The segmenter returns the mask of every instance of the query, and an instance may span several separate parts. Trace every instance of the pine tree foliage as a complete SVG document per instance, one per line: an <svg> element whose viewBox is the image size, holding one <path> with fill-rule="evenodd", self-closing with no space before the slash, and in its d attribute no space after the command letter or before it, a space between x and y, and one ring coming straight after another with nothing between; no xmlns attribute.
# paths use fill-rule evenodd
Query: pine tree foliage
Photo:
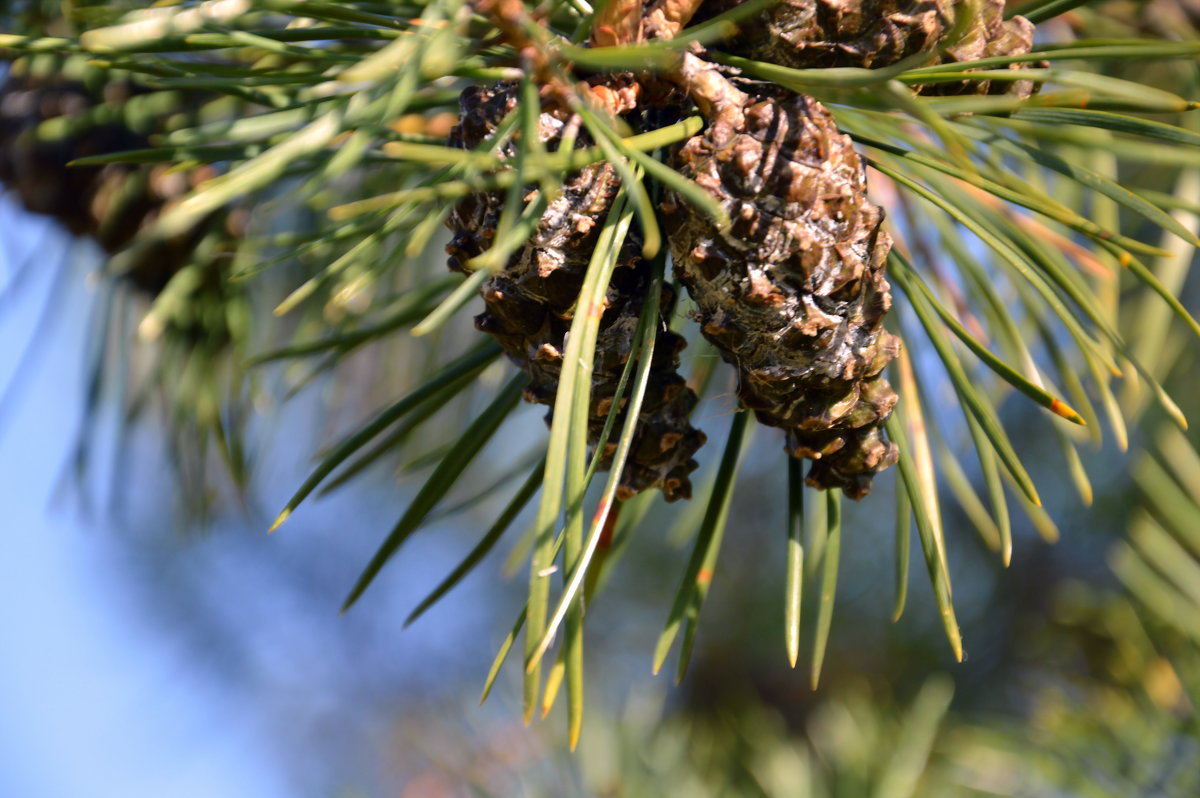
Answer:
<svg viewBox="0 0 1200 798"><path fill-rule="evenodd" d="M1046 409L1043 419L1085 504L1092 491L1076 449L1111 435L1123 449L1146 399L1181 427L1187 424L1134 325L1152 317L1173 334L1200 335L1170 271L1199 244L1158 170L1199 168L1197 40L1065 0L1032 0L1006 9L999 0L551 1L463 0L211 0L155 4L77 3L63 19L39 3L19 4L0 43L12 65L3 94L5 164L41 164L12 154L54 152L64 180L86 182L67 223L115 252L107 270L142 289L151 307L138 329L163 338L160 376L181 430L207 429L240 474L238 418L246 367L295 360L318 374L364 343L416 336L433 366L372 420L328 451L279 516L276 528L321 484L340 483L411 438L447 402L479 390L476 378L504 353L520 370L479 413L442 438L429 476L346 598L348 609L447 496L524 397L551 407L545 455L470 555L413 615L424 611L485 557L541 488L529 544L529 596L484 688L523 634L526 716L566 691L572 743L582 728L584 616L652 500L695 495L704 512L654 659L657 670L680 639L679 674L685 671L701 607L718 567L726 518L753 419L784 431L790 480L785 639L795 664L801 595L819 601L814 683L831 623L843 494L866 501L872 477L897 465L897 617L903 611L911 518L954 656L963 654L952 602L940 492L947 486L1005 565L1012 557L1012 504L1049 538L1057 534L999 409L1014 391ZM719 392L722 358L742 404L727 427L689 417L697 399ZM946 442L957 436L972 441L985 494L979 496ZM690 491L694 455L715 465L711 489ZM451 275L426 266L449 224ZM821 585L804 585L804 555L819 538ZM246 312L249 288L275 295L275 314ZM483 294L480 341L457 335ZM39 203L12 168L0 175L36 211ZM804 503L822 506L822 528L804 528ZM1138 399L1117 399L1119 383L1138 385ZM697 366L680 373L685 336ZM201 336L187 332L189 317L211 325ZM294 338L250 353L247 344Z"/></svg>

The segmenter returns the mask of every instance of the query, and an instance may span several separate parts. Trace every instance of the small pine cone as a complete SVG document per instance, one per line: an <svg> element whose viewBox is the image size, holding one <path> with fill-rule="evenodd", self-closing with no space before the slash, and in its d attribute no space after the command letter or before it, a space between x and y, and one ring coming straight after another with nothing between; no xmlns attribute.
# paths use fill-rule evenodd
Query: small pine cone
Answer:
<svg viewBox="0 0 1200 798"><path fill-rule="evenodd" d="M39 137L37 128L44 122L60 119L68 124L82 124L85 117L102 99L79 83L65 79L10 75L0 87L0 181L17 195L28 211L54 216L75 235L96 235L98 224L92 205L97 192L110 191L132 171L132 167L116 165L100 167L68 168L67 163L76 158L149 146L144 138L117 124L91 125L55 138Z"/></svg>
<svg viewBox="0 0 1200 798"><path fill-rule="evenodd" d="M782 0L758 18L742 23L742 34L734 40L734 46L748 47L750 57L796 68L855 67L874 68L885 67L923 50L933 49L953 20L946 10L951 0ZM727 7L739 5L746 0L722 0Z"/></svg>
<svg viewBox="0 0 1200 798"><path fill-rule="evenodd" d="M745 97L740 117L730 124L726 115L675 150L674 166L709 192L727 212L732 224L723 231L678 196L668 195L665 205L676 272L695 300L703 333L738 368L740 400L764 423L787 430L787 449L793 456L813 458L808 483L819 488L841 487L853 499L867 495L873 474L896 462L897 450L883 435L882 425L897 399L881 371L898 353L900 342L881 327L891 301L884 271L891 238L880 229L884 212L866 199L865 170L848 137L839 133L831 115L811 97L793 96L783 99Z"/></svg>
<svg viewBox="0 0 1200 798"><path fill-rule="evenodd" d="M494 336L512 360L532 377L525 397L530 402L552 405L559 383L565 342L588 264L602 224L619 185L611 165L598 162L564 181L562 193L549 205L532 237L482 289L486 311L476 318L476 327ZM684 340L661 325L655 343L655 356L632 447L620 480L619 495L623 500L654 486L669 500L691 497L690 473L698 464L691 457L706 439L687 419L698 399L677 371ZM650 267L631 244L624 249L608 290L595 352L588 437L596 444L614 399L617 383L633 348L634 335L650 277ZM455 234L447 248L451 270L466 270L466 262L491 248L505 200L504 193L483 193L465 198L452 212L447 223ZM485 141L517 103L516 87L503 83L493 88L470 87L460 97L460 122L451 133L450 146L473 148ZM576 120L566 122L545 111L539 118L539 136L551 150L561 141L568 125L574 125L578 147L588 143ZM674 297L665 291L660 314L669 316ZM607 468L615 446L610 443L601 464ZM500 149L503 157L513 157L512 145ZM623 409L618 415L616 430L623 421Z"/></svg>
<svg viewBox="0 0 1200 798"><path fill-rule="evenodd" d="M799 69L841 67L884 68L923 51L934 51L953 28L956 9L965 8L960 0L782 0L759 16L740 23L740 33L720 47L748 57ZM948 49L942 61L958 62L993 56L1024 54L1031 50L1033 25L1021 16L1003 21L1004 0L984 0L981 12L958 42ZM935 84L917 89L925 94L1014 93L1027 97L1033 90L1033 83L986 82ZM710 17L741 4L747 0L707 0L696 19ZM1028 65L1014 64L1009 67L1018 70Z"/></svg>
<svg viewBox="0 0 1200 798"><path fill-rule="evenodd" d="M138 90L126 81L114 81L93 87L55 72L36 74L10 74L0 87L0 183L15 193L28 211L53 216L73 234L92 238L110 255L124 249L170 205L183 197L200 180L213 175L210 166L184 172L172 171L164 165L144 166L117 164L89 167L67 166L74 159L149 147L148 137L117 123L94 124L86 118L100 106L118 107ZM184 264L207 233L215 230L226 239L224 250L233 249L233 236L226 231L226 213L219 210L191 229L172 238L143 248L121 276L150 296L156 296ZM65 123L55 137L46 136L39 126L52 121Z"/></svg>
<svg viewBox="0 0 1200 798"><path fill-rule="evenodd" d="M941 63L963 62L992 57L1023 55L1031 51L1033 43L1034 25L1022 16L1015 16L1008 20L1004 20L1005 0L982 0L980 14L958 42L947 50L941 59ZM931 95L992 94L1010 94L1026 99L1039 89L1041 85L1028 81L984 81L932 84L917 88L921 94ZM1015 70L1047 66L1046 62L1009 64L1007 68Z"/></svg>

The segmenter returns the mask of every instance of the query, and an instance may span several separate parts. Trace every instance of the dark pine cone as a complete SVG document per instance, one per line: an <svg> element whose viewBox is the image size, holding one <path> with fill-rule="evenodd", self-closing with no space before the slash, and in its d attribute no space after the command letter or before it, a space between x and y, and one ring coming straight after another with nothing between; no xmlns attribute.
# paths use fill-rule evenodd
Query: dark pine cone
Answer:
<svg viewBox="0 0 1200 798"><path fill-rule="evenodd" d="M534 403L553 404L559 381L562 355L576 302L600 228L619 184L611 165L600 163L585 168L564 182L562 194L551 203L531 239L482 289L486 310L476 318L476 327L495 336L511 359L532 377L525 398ZM659 487L668 500L691 497L689 474L698 464L691 457L706 439L687 419L698 399L677 371L684 339L660 325L655 344L655 355L633 446L621 477L619 494L624 500L648 488ZM632 351L633 337L650 277L650 265L627 245L609 287L595 354L589 432L593 445L598 440L624 366ZM450 215L448 224L455 234L447 249L451 269L464 270L466 262L490 248L504 203L504 193L484 193L465 198ZM490 88L470 87L460 97L461 116L449 139L451 146L470 149L483 143L518 102L516 88L506 83ZM567 124L551 113L540 114L539 135L552 151L561 140ZM665 291L660 314L668 316L674 299ZM512 158L513 148L506 145L501 154ZM578 146L589 143L579 131ZM605 461L615 447L610 442Z"/></svg>
<svg viewBox="0 0 1200 798"><path fill-rule="evenodd" d="M183 173L171 171L166 165L152 167L118 164L90 167L67 166L74 159L149 147L147 136L116 122L95 123L89 118L99 109L118 110L139 91L127 81L111 81L92 86L52 71L31 74L19 63L0 86L0 183L15 193L28 211L53 216L75 235L91 237L110 255L124 248L171 203L180 200L197 181L212 174L208 166ZM233 248L233 236L225 234L225 212L217 212L190 231L141 249L123 276L151 296L157 295L176 272L187 263L198 243L210 231L219 231L227 241L220 249L227 252ZM48 132L43 123L59 123L59 128Z"/></svg>
<svg viewBox="0 0 1200 798"><path fill-rule="evenodd" d="M935 49L953 28L955 10L967 7L959 0L782 0L758 17L740 23L741 32L720 47L747 57L800 69L838 67L882 68L918 53ZM966 61L986 57L1029 53L1032 45L1033 24L1019 16L1003 20L1004 0L982 0L982 8L960 40L946 51L940 62ZM1015 93L1027 97L1033 89L1033 83L986 82L935 84L918 89L926 94ZM732 8L747 0L707 0L697 18L709 17ZM1013 64L1010 68L1019 69L1028 65Z"/></svg>
<svg viewBox="0 0 1200 798"><path fill-rule="evenodd" d="M709 192L727 212L732 224L723 232L681 198L669 194L665 208L677 275L696 301L703 332L739 370L739 396L761 422L787 430L787 450L794 456L814 459L807 482L819 488L841 487L853 499L867 495L873 475L896 462L897 448L885 438L882 425L898 399L881 371L899 352L899 341L881 327L891 301L884 271L891 240L880 228L884 212L866 199L865 170L848 137L839 133L831 115L811 97L791 96L784 100L746 97L739 119L723 116L674 152L674 166Z"/></svg>
<svg viewBox="0 0 1200 798"><path fill-rule="evenodd" d="M75 158L146 147L146 139L117 124L85 125L85 118L103 98L95 96L80 83L60 78L38 78L10 75L0 87L0 180L18 195L23 205L30 211L54 216L75 235L95 235L99 224L93 212L93 198L106 184L121 181L132 169L126 166L68 168L66 164ZM83 128L55 138L38 135L38 125L50 120L61 120Z"/></svg>

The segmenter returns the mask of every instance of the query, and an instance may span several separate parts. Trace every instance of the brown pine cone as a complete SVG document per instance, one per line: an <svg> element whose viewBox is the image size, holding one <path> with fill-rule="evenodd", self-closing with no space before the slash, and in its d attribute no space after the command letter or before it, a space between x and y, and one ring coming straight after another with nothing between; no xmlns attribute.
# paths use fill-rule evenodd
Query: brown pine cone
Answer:
<svg viewBox="0 0 1200 798"><path fill-rule="evenodd" d="M897 400L881 371L898 353L900 342L881 327L891 301L884 271L891 240L880 228L884 212L866 199L865 170L848 137L839 133L831 115L814 99L795 95L782 99L743 96L741 114L725 113L675 151L672 165L708 191L733 221L724 231L678 196L668 195L665 207L677 275L695 300L704 335L739 369L739 396L761 422L787 430L787 450L794 456L814 459L807 482L819 488L841 487L853 499L867 494L872 476L895 462L898 450L883 435L882 425Z"/></svg>
<svg viewBox="0 0 1200 798"><path fill-rule="evenodd" d="M1034 24L1019 15L1004 21L1005 0L982 0L980 14L959 41L945 51L939 63L963 62L993 57L1029 54L1033 44ZM928 95L989 94L1011 94L1025 99L1037 91L1040 85L1027 81L984 81L932 84L917 88L920 93ZM1046 66L1045 62L1009 64L1007 69L1017 70Z"/></svg>
<svg viewBox="0 0 1200 798"><path fill-rule="evenodd" d="M747 57L797 68L855 67L874 68L885 67L921 51L934 48L952 22L948 9L951 0L782 0L759 17L742 22L742 34L731 42L735 48L748 48ZM719 0L725 7L713 10L718 13L741 4L744 0Z"/></svg>
<svg viewBox="0 0 1200 798"><path fill-rule="evenodd" d="M882 68L924 51L934 51L952 30L956 9L965 8L961 0L782 0L759 16L740 22L740 33L720 46L737 55L799 69L839 67ZM982 0L982 8L964 35L939 58L937 63L966 61L985 57L1028 53L1031 48L1033 25L1021 16L1003 21L1004 0ZM1014 93L1027 97L1033 90L1033 83L985 82L935 84L917 89L925 94ZM696 17L699 21L735 7L747 0L708 0ZM1028 66L1014 64L1010 68L1019 69Z"/></svg>
<svg viewBox="0 0 1200 798"><path fill-rule="evenodd" d="M550 406L554 401L561 373L561 359L575 306L598 234L618 186L616 174L607 162L588 166L564 181L562 194L550 203L530 241L482 289L486 311L475 319L478 328L495 336L512 360L532 377L525 399ZM697 465L692 456L706 438L687 421L698 399L677 372L683 339L659 324L651 373L635 434L635 441L621 477L619 495L625 500L650 487L659 487L668 500L691 497L689 474ZM636 242L630 242L621 253L621 260L608 288L594 362L589 433L593 445L598 441L622 371L632 351L634 333L650 277L650 265L637 254ZM454 236L447 248L451 270L463 270L468 261L491 247L504 203L504 193L484 193L465 198L447 219ZM516 88L508 83L489 88L471 86L460 96L461 120L450 136L451 147L472 148L486 140L517 103ZM560 142L568 123L545 111L539 118L539 136L551 151ZM665 291L660 314L669 315L674 299ZM579 147L589 143L583 131L577 131ZM506 158L515 154L511 145L501 149Z"/></svg>

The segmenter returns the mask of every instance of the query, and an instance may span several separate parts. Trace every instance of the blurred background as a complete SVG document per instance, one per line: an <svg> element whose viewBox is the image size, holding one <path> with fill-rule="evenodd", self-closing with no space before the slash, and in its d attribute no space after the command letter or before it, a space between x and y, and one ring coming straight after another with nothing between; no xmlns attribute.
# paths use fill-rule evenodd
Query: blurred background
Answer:
<svg viewBox="0 0 1200 798"><path fill-rule="evenodd" d="M508 420L464 480L464 507L422 527L353 610L337 614L345 592L417 491L450 431L480 412L512 372L507 362L492 363L424 429L340 488L315 498L271 536L264 531L330 444L357 429L430 364L428 351L394 339L339 353L331 370L274 360L239 377L217 363L280 346L240 330L237 311L182 321L135 292L158 280L152 273L130 289L106 277L106 246L28 208L19 191L0 196L0 505L7 509L0 556L0 707L0 795L27 796L647 796L1196 796L1200 787L1200 461L1194 432L1184 433L1132 395L1120 397L1134 420L1127 452L1112 443L1082 450L1092 501L1088 505L1035 407L1010 391L998 408L1042 495L1047 511L1015 519L1012 565L1002 568L956 480L978 484L977 467L944 477L945 516L955 603L967 658L953 661L918 551L912 551L906 612L893 622L895 470L881 477L868 501L847 504L833 628L819 689L812 690L806 661L789 668L783 642L786 464L776 433L757 429L735 492L724 551L685 679L651 674L651 658L704 503L670 509L655 497L602 598L589 608L587 720L578 752L565 751L561 705L544 721L522 725L519 664L507 663L488 702L478 705L489 665L523 604L524 550L509 541L409 628L404 620L487 530L544 442L543 409L523 405ZM1194 342L1149 312L1147 326L1130 332L1189 419L1200 419L1200 381ZM1148 167L1138 178L1177 198L1176 220L1198 231L1200 170ZM728 429L735 406L733 375L721 369L694 419L716 440ZM1190 310L1200 308L1200 289L1190 250L1156 265ZM928 413L958 405L948 385L919 361ZM224 409L208 414L191 378L236 398L238 435ZM696 477L700 497L715 474L720 446L706 448ZM460 351L473 329L447 327L431 348ZM1123 32L1147 6L1115 3L1110 24ZM182 340L189 348L177 373L157 348ZM972 463L965 432L945 442L963 464ZM713 353L695 344L683 356L688 372ZM815 602L807 602L804 639L811 640ZM200 379L187 369L205 351ZM270 308L251 295L245 308ZM222 310L243 301L221 295ZM267 282L270 303L284 295ZM434 253L427 274L444 268ZM514 526L530 525L532 506Z"/></svg>

